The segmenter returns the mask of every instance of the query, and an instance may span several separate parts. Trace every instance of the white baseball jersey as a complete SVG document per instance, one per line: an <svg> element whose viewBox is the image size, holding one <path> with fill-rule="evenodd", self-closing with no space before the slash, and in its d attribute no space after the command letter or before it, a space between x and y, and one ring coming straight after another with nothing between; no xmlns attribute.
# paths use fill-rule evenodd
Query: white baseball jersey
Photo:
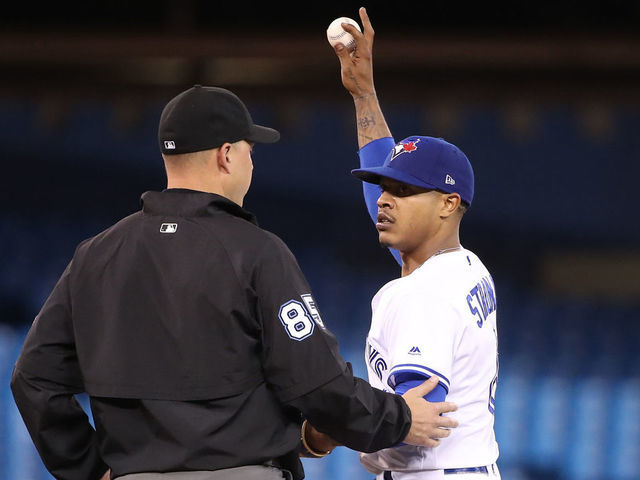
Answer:
<svg viewBox="0 0 640 480"><path fill-rule="evenodd" d="M370 385L386 391L394 391L397 381L408 373L418 373L427 376L436 375L447 392L446 400L457 404L458 411L447 414L458 420L459 426L435 448L419 447L404 445L369 454L361 454L361 463L372 472L383 470L411 472L492 465L497 459L499 451L494 432L494 402L498 371L496 309L495 287L490 274L475 254L468 250L462 249L433 256L408 276L396 279L383 286L372 299L372 319L365 355Z"/></svg>

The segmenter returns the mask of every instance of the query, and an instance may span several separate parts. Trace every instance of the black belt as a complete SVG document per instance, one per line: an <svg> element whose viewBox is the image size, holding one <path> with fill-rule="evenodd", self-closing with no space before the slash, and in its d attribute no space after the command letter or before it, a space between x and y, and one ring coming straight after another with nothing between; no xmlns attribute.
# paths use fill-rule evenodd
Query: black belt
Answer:
<svg viewBox="0 0 640 480"><path fill-rule="evenodd" d="M454 468L452 469L444 469L444 474L447 475L451 474L472 473L481 473L488 474L488 469L485 465L481 467ZM384 480L393 480L393 478L390 471L385 471L383 476Z"/></svg>

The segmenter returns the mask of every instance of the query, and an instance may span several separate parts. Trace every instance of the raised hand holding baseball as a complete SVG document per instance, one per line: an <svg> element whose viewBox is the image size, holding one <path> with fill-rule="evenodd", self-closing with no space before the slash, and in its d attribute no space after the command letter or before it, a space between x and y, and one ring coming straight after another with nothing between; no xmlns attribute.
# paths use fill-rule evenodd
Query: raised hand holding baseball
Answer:
<svg viewBox="0 0 640 480"><path fill-rule="evenodd" d="M342 27L342 24L346 23L352 25L361 31L359 26L356 21L348 17L339 17L332 21L327 30L327 38L330 44L334 47L339 43L343 44L350 52L354 50L356 46L353 36Z"/></svg>
<svg viewBox="0 0 640 480"><path fill-rule="evenodd" d="M343 43L338 42L334 45L334 49L339 59L341 67L341 76L342 82L346 89L355 97L359 97L375 93L373 81L372 54L372 49L374 33L370 20L364 7L360 7L359 13L363 28L362 32L352 24L348 23L341 23L342 28L352 36L355 43L355 49L350 51Z"/></svg>

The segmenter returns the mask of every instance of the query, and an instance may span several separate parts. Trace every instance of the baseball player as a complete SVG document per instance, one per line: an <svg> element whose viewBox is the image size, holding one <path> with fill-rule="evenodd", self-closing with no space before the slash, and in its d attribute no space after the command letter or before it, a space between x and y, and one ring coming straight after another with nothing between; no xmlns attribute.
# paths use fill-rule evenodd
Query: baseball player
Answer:
<svg viewBox="0 0 640 480"><path fill-rule="evenodd" d="M474 174L468 159L458 147L439 138L412 135L397 143L392 137L377 100L372 73L372 47L374 32L365 9L360 8L363 33L347 23L342 25L356 40L356 50L351 55L342 44L335 47L341 66L342 83L353 97L356 111L361 168L352 171L353 175L362 180L366 205L378 231L380 243L389 248L402 268L402 276L384 285L372 299L372 318L365 355L370 383L376 388L401 394L426 378L437 377L439 386L424 397L431 401L448 400L458 404L459 427L448 437L438 441L439 447L398 446L360 455L362 465L380 479L414 480L501 478L496 463L499 452L493 429L495 393L498 373L495 287L491 276L478 257L460 244L459 225L474 196Z"/></svg>

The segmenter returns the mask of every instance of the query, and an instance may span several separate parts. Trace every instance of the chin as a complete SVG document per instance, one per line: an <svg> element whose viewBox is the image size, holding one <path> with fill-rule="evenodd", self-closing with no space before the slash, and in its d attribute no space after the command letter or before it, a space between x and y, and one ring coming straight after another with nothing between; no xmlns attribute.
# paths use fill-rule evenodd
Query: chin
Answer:
<svg viewBox="0 0 640 480"><path fill-rule="evenodd" d="M381 234L383 235L379 235L379 243L382 247L394 249L398 251L407 251L407 244L402 242L398 238L394 238L387 235Z"/></svg>
<svg viewBox="0 0 640 480"><path fill-rule="evenodd" d="M382 247L390 248L394 248L393 242L383 234L380 234L379 237L379 242Z"/></svg>

